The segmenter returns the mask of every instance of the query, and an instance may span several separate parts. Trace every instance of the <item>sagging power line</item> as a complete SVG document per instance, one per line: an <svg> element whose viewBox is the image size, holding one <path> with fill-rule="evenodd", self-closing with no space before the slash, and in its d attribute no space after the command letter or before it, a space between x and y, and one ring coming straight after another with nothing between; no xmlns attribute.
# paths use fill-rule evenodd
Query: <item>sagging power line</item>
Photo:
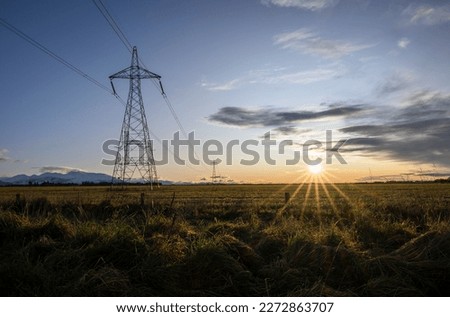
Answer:
<svg viewBox="0 0 450 317"><path fill-rule="evenodd" d="M17 28L6 21L0 17L0 23L6 28L12 32L32 45L48 55L74 72L111 94L115 95L112 90L95 79L87 74L83 71L49 49Z"/></svg>
<svg viewBox="0 0 450 317"><path fill-rule="evenodd" d="M132 46L125 35L122 31L118 24L109 12L108 10L101 0L92 0L92 1L99 11L103 16L116 34L130 53L132 52Z"/></svg>
<svg viewBox="0 0 450 317"><path fill-rule="evenodd" d="M92 0L92 1L111 27L120 40L128 51L131 52L132 46L129 41L125 34L121 29L119 25L101 0ZM186 131L181 122L169 98L165 92L161 80L161 76L157 77L151 78L151 80L156 89L160 92L164 99L165 103L168 108L178 127L181 132L185 138L188 138ZM148 69L141 57L137 57L139 62L144 68L144 69ZM198 154L194 150L194 155L198 160ZM207 168L201 160L200 161L203 168ZM112 86L113 91L115 92L114 86Z"/></svg>
<svg viewBox="0 0 450 317"><path fill-rule="evenodd" d="M127 107L127 103L117 94L113 85L109 88L85 72L57 54L13 25L1 18L0 19L0 24L18 36L60 63L71 70L103 90L115 96L123 106ZM102 8L105 10L102 14L114 30L116 34L128 50L130 51L130 43L103 3L99 0L100 5L94 2L99 10ZM160 76L151 78L155 86L161 93L171 113L184 136L187 137L185 130L180 121L168 97L165 92L160 79ZM152 131L148 129L149 132L157 142L162 144L161 139ZM186 167L192 168L190 165Z"/></svg>
<svg viewBox="0 0 450 317"><path fill-rule="evenodd" d="M98 87L107 92L115 96L124 107L126 107L126 103L115 91L114 87L109 88L98 81L79 68L75 66L59 55L55 53L51 50L16 27L4 20L5 19L0 18L0 24L21 38L48 55L49 56L79 75L94 84ZM161 140L153 131L149 129L150 134L152 135L157 142L162 144Z"/></svg>
<svg viewBox="0 0 450 317"><path fill-rule="evenodd" d="M125 47L131 54L132 50L132 46L130 42L114 18L110 13L107 8L101 0L91 0L111 27ZM187 134L170 100L166 94L162 85L161 78L153 78L152 82L157 90L161 93L168 108L183 136L187 138ZM138 57L140 63L144 68L148 69L141 57Z"/></svg>

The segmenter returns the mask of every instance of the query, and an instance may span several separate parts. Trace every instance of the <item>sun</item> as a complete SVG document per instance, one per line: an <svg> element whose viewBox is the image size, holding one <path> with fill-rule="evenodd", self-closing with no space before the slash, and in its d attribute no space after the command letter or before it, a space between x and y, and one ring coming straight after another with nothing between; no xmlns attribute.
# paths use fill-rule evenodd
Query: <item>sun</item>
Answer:
<svg viewBox="0 0 450 317"><path fill-rule="evenodd" d="M322 164L318 163L320 164L312 165L308 165L309 172L312 174L316 175L320 174L323 170L323 168Z"/></svg>

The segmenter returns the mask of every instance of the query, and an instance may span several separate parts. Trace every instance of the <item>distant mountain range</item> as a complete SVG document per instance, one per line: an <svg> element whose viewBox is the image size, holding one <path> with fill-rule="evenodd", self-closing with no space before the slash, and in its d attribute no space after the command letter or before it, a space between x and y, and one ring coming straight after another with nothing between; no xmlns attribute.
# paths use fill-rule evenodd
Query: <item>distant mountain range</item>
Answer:
<svg viewBox="0 0 450 317"><path fill-rule="evenodd" d="M0 186L17 185L25 185L58 184L76 184L91 183L95 184L102 183L110 183L112 179L110 175L105 174L101 173L94 173L78 171L71 171L67 173L53 173L49 172L38 175L28 175L22 174L10 177L0 177ZM164 185L175 184L171 181L161 180L159 182ZM138 183L140 181L136 179L134 182ZM188 183L176 183L179 184L190 184Z"/></svg>
<svg viewBox="0 0 450 317"><path fill-rule="evenodd" d="M13 185L44 184L42 183L61 184L80 184L88 182L91 183L100 183L111 182L111 176L106 174L98 173L93 173L78 171L72 171L65 174L59 173L51 173L49 172L38 175L33 175L29 176L24 174L17 175L12 177L0 177L0 186Z"/></svg>

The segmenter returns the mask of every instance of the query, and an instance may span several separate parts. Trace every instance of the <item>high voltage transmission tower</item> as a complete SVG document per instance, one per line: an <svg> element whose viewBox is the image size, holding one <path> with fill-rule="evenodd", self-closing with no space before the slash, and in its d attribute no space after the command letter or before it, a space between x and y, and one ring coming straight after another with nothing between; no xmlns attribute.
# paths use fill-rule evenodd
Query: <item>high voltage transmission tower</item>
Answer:
<svg viewBox="0 0 450 317"><path fill-rule="evenodd" d="M132 54L131 66L120 71L110 76L111 84L114 94L116 94L112 79L129 79L129 92L118 146L112 178L112 184L125 184L131 181L136 171L143 181L152 185L158 183L156 168L153 153L152 142L150 138L141 91L141 79L153 79L160 80L160 76L141 67L140 66L136 47L133 47ZM163 92L162 85L160 90Z"/></svg>
<svg viewBox="0 0 450 317"><path fill-rule="evenodd" d="M218 179L224 178L223 177L216 174L216 165L218 164L217 160L214 160L212 163L212 170L211 181L212 183L216 183L217 182L217 178Z"/></svg>

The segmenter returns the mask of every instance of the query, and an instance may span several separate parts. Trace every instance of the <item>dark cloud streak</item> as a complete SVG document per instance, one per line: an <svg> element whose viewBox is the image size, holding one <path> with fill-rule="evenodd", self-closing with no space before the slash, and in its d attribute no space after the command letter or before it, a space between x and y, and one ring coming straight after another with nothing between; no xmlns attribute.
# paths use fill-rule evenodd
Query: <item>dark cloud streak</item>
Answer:
<svg viewBox="0 0 450 317"><path fill-rule="evenodd" d="M296 127L290 126L284 126L273 129L272 131L280 135L298 135L313 131L310 129L300 129Z"/></svg>
<svg viewBox="0 0 450 317"><path fill-rule="evenodd" d="M309 120L314 120L333 117L351 116L364 110L363 105L356 105L342 106L330 105L328 110L315 112L311 111L278 111L266 108L253 110L239 107L224 107L207 119L211 122L215 122L233 126L244 127L272 127L277 126L282 127L290 123L296 123Z"/></svg>
<svg viewBox="0 0 450 317"><path fill-rule="evenodd" d="M443 166L450 166L450 112L450 95L446 96L438 93L422 92L410 97L407 101L407 106L393 111L392 119L382 119L376 124L351 126L340 129L341 132L357 135L346 142L345 152L358 152L373 155L382 154L396 160L432 164L439 164Z"/></svg>

